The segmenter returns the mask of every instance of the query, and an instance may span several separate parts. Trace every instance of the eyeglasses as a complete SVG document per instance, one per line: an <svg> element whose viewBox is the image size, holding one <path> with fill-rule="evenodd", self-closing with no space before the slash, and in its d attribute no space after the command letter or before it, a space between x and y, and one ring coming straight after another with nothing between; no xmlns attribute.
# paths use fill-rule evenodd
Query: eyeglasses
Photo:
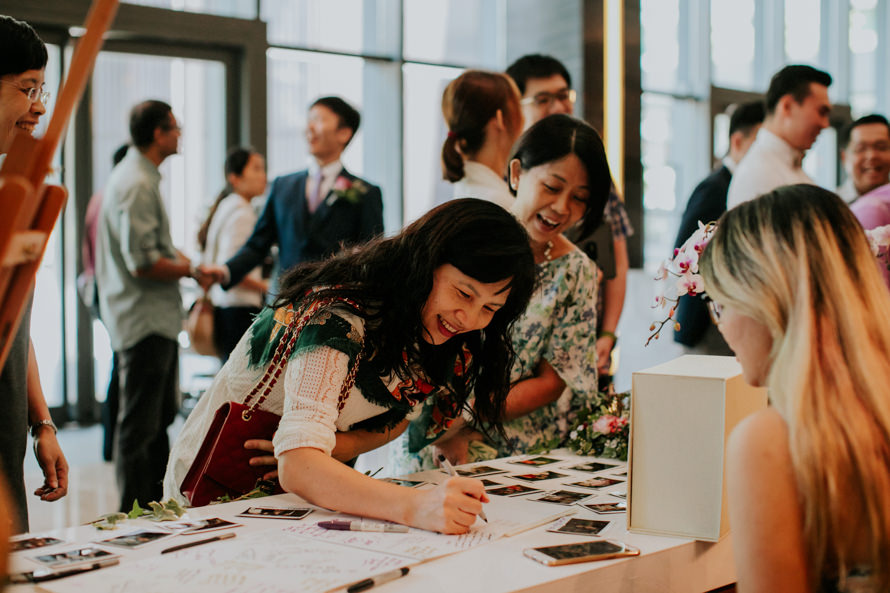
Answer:
<svg viewBox="0 0 890 593"><path fill-rule="evenodd" d="M719 325L721 316L722 316L723 307L724 306L709 298L707 298L707 304L710 317L712 321L715 325Z"/></svg>
<svg viewBox="0 0 890 593"><path fill-rule="evenodd" d="M32 104L39 100L43 105L47 103L51 95L49 91L46 91L41 88L34 87L24 88L13 82L5 81L0 80L0 83L15 87L26 95Z"/></svg>
<svg viewBox="0 0 890 593"><path fill-rule="evenodd" d="M527 97L520 100L520 104L527 105L534 104L535 106L543 109L548 108L556 101L560 102L567 105L574 105L577 95L575 89L563 89L554 93L548 92L541 92L531 97Z"/></svg>
<svg viewBox="0 0 890 593"><path fill-rule="evenodd" d="M883 141L879 141L870 144L868 143L862 143L856 144L851 147L851 152L857 155L862 154L869 150L872 150L876 152L886 152L890 151L890 143Z"/></svg>

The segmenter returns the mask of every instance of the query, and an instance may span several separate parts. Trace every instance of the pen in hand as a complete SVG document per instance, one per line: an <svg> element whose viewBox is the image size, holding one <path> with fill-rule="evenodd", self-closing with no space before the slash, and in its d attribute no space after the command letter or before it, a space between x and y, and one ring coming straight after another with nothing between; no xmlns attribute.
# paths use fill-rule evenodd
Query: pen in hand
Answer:
<svg viewBox="0 0 890 593"><path fill-rule="evenodd" d="M444 455L440 454L438 458L439 461L448 473L453 477L458 476L457 472L451 464ZM486 522L488 522L487 516L485 515L484 510L480 509L478 516Z"/></svg>
<svg viewBox="0 0 890 593"><path fill-rule="evenodd" d="M209 538L190 542L170 547L162 550L160 554L164 554L178 551L203 544L233 538L237 535L230 532Z"/></svg>

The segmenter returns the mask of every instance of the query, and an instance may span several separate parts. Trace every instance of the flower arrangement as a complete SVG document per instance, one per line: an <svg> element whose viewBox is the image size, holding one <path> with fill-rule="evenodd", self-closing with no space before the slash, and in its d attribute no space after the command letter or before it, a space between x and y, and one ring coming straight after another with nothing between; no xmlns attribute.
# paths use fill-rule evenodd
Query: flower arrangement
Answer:
<svg viewBox="0 0 890 593"><path fill-rule="evenodd" d="M876 257L884 262L888 269L890 269L890 225L886 225L865 231L866 236L873 253Z"/></svg>
<svg viewBox="0 0 890 593"><path fill-rule="evenodd" d="M350 179L343 175L341 175L336 178L332 188L333 194L328 201L328 206L338 199L344 199L350 203L358 203L363 195L368 191L367 185L358 178Z"/></svg>
<svg viewBox="0 0 890 593"><path fill-rule="evenodd" d="M602 405L595 408L584 408L578 412L576 426L570 431L567 446L577 454L626 460L628 453L629 431L630 427L626 403L630 397L628 393L605 395Z"/></svg>
<svg viewBox="0 0 890 593"><path fill-rule="evenodd" d="M698 228L680 248L675 249L673 258L662 262L655 276L657 291L653 308L668 309L667 317L662 321L653 323L650 327L650 335L646 342L646 346L654 339L658 339L662 328L668 323L674 320L674 315L681 296L702 294L705 290L702 278L698 273L698 260L717 228L715 221L705 224L699 221ZM679 323L673 322L674 330L679 330Z"/></svg>

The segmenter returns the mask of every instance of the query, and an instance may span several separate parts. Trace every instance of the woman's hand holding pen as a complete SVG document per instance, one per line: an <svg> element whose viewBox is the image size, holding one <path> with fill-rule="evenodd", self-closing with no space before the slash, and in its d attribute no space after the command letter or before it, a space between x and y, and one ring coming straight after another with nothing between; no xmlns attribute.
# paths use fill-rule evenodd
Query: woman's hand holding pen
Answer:
<svg viewBox="0 0 890 593"><path fill-rule="evenodd" d="M481 481L475 479L460 477L452 477L433 489L413 490L412 494L416 496L414 507L414 517L409 523L418 527L447 534L464 534L475 523L477 515L482 511L482 504L489 501Z"/></svg>

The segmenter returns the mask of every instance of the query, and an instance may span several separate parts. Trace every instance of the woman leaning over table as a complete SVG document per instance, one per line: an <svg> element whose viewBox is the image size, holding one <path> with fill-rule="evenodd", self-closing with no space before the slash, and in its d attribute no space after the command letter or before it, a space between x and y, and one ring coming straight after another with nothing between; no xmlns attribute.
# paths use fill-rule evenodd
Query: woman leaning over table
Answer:
<svg viewBox="0 0 890 593"><path fill-rule="evenodd" d="M579 224L594 229L602 217L611 182L603 144L597 132L585 122L566 115L552 115L538 122L522 134L509 165L509 182L516 199L511 210L529 234L540 282L529 306L510 331L516 357L511 374L511 388L504 408L503 436L483 425L455 423L437 445L454 464L561 446L580 407L598 404L596 350L596 268L589 258L562 235L567 228ZM431 466L434 450L420 450L440 435L427 406L422 414L410 427L397 453L399 469L408 470Z"/></svg>
<svg viewBox="0 0 890 593"><path fill-rule="evenodd" d="M263 156L250 148L236 147L228 152L224 166L226 187L216 199L198 233L198 240L202 253L201 264L223 264L239 250L251 235L257 220L257 215L251 204L251 200L265 192L267 180ZM267 291L268 285L261 277L259 267L250 273L236 286L226 291L217 285L211 289L210 296L214 306L214 339L220 358L225 361L262 307L263 294Z"/></svg>
<svg viewBox="0 0 890 593"><path fill-rule="evenodd" d="M873 592L890 590L890 348L890 300L864 234L854 215L836 195L812 185L786 186L726 212L702 256L699 267L718 327L736 354L748 384L767 387L772 406L747 418L734 429L728 446L727 479L740 592L780 591L784 592L823 591Z"/></svg>
<svg viewBox="0 0 890 593"><path fill-rule="evenodd" d="M295 308L331 296L350 299L355 305L344 303L323 308L300 334L283 376L261 407L283 415L273 441L281 486L314 504L357 515L389 520L446 533L465 533L487 499L480 481L456 477L431 490L415 490L370 478L339 462L384 444L401 433L414 406L427 401L443 423L458 415L471 390L475 393L477 414L492 423L501 417L512 357L507 328L526 306L534 286L534 265L526 233L511 215L498 206L479 200L453 200L431 211L393 238L377 240L316 263L304 264L285 276L276 305L260 314L189 417L171 453L165 480L165 495L183 499L179 488L218 407L228 401L241 401L263 373ZM339 401L340 389L358 359L354 385L345 401Z"/></svg>
<svg viewBox="0 0 890 593"><path fill-rule="evenodd" d="M468 70L452 81L445 89L442 100L442 111L448 130L442 149L443 178L453 183L453 198L474 197L496 203L507 209L511 208L514 200L504 180L504 174L511 150L523 127L523 118L520 106L520 94L513 80L505 74L478 70Z"/></svg>

